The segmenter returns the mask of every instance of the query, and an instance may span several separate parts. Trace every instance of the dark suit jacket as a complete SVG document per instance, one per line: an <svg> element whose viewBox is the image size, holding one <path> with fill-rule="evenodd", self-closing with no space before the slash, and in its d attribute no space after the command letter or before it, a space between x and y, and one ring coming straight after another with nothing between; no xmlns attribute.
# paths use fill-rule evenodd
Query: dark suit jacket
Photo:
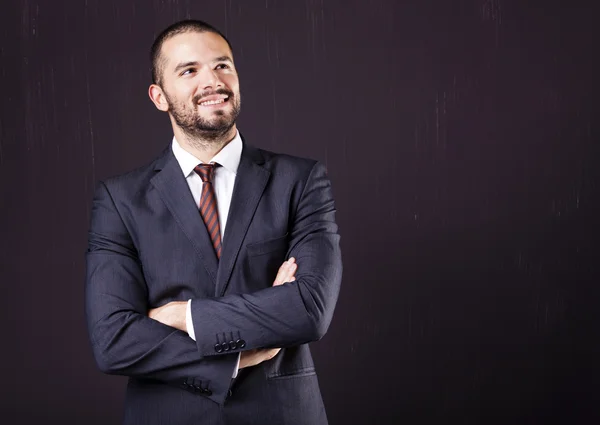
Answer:
<svg viewBox="0 0 600 425"><path fill-rule="evenodd" d="M244 143L224 236L222 258L217 260L205 227L180 168L170 146L150 165L99 184L94 197L87 255L86 308L87 324L96 362L104 373L129 376L125 405L125 424L296 424L319 425L327 422L308 343L320 339L328 329L339 292L342 270L338 230L334 217L335 210L330 183L323 165L315 161L267 152ZM196 343L186 334L147 317L148 309L193 298L192 311ZM239 351L265 347L284 347L275 358L254 367L242 369L234 383L231 379ZM297 281L271 288L280 264L291 255L298 260Z"/></svg>

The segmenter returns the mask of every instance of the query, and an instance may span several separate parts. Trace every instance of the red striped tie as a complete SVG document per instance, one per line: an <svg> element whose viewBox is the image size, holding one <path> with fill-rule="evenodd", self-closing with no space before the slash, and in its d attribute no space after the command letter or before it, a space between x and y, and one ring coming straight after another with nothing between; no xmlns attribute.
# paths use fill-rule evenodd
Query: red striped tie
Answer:
<svg viewBox="0 0 600 425"><path fill-rule="evenodd" d="M200 164L193 169L201 178L203 182L199 210L209 234L218 259L220 259L222 245L216 198L213 183L215 169L218 164L210 163L212 164Z"/></svg>

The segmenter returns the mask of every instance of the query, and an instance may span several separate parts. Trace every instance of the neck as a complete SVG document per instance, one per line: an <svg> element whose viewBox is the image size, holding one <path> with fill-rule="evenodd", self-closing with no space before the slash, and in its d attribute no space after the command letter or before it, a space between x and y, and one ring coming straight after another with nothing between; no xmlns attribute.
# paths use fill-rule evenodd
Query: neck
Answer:
<svg viewBox="0 0 600 425"><path fill-rule="evenodd" d="M207 163L229 143L233 140L237 133L236 125L234 123L233 127L223 134L208 134L205 136L196 135L193 137L185 133L180 128L173 126L174 134L181 147L200 160L204 163Z"/></svg>

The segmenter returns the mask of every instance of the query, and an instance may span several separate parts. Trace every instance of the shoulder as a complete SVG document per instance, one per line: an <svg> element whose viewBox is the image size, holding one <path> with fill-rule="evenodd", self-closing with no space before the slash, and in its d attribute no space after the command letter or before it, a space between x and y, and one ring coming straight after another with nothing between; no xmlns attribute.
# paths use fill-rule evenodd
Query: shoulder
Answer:
<svg viewBox="0 0 600 425"><path fill-rule="evenodd" d="M254 149L258 157L262 159L262 166L273 174L275 175L294 176L297 178L304 180L308 177L315 168L324 168L324 165L315 159L296 156L284 153L279 153L254 147L248 146L249 149Z"/></svg>
<svg viewBox="0 0 600 425"><path fill-rule="evenodd" d="M131 195L147 187L151 180L156 174L156 170L161 168L165 162L169 160L169 155L173 156L170 145L163 150L159 156L150 162L134 169L120 174L110 176L98 182L98 185L103 186L110 192L119 192Z"/></svg>

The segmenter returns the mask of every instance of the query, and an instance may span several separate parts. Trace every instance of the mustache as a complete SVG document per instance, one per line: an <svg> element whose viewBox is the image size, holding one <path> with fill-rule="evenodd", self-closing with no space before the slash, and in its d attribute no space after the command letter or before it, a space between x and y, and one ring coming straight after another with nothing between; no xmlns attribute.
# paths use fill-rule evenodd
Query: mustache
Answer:
<svg viewBox="0 0 600 425"><path fill-rule="evenodd" d="M193 102L196 104L200 102L203 98L208 96L218 94L223 95L227 95L230 99L234 97L234 95L232 91L225 88L219 88L221 89L213 90L207 90L202 92L198 94L193 97Z"/></svg>

